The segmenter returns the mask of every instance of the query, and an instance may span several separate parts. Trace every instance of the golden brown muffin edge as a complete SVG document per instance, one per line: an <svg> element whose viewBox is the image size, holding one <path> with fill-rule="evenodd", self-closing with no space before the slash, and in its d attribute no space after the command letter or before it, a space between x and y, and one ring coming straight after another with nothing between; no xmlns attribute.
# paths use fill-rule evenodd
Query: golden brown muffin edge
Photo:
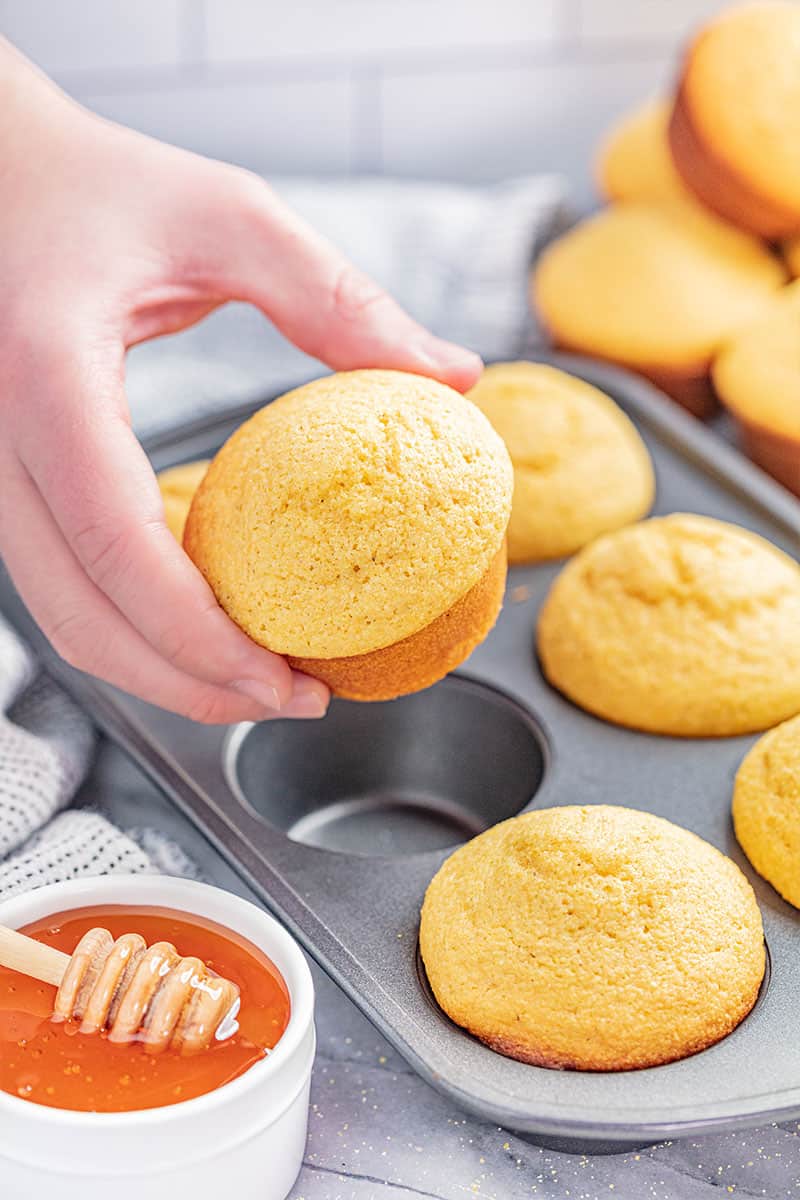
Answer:
<svg viewBox="0 0 800 1200"><path fill-rule="evenodd" d="M492 629L502 606L506 576L506 550L505 543L483 576L457 603L423 629L401 641L379 650L349 657L328 659L288 657L290 665L325 682L334 694L347 699L365 701L389 700L427 688L460 665Z"/></svg>

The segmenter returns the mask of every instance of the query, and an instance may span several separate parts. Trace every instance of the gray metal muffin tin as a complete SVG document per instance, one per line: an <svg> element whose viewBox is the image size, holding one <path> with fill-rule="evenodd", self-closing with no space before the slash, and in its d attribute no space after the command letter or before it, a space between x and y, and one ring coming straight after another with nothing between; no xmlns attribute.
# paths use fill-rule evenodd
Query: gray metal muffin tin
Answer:
<svg viewBox="0 0 800 1200"><path fill-rule="evenodd" d="M423 1077L464 1109L561 1149L609 1151L662 1139L800 1116L800 916L748 867L732 836L729 802L735 770L753 738L694 741L648 736L603 723L575 707L545 683L534 655L534 629L539 607L559 565L512 569L505 606L496 628L470 660L466 670L424 693L387 704L361 705L335 700L324 722L277 722L228 730L199 726L144 704L65 666L50 653L5 577L0 588L2 608L45 655L50 668L219 849L299 940ZM652 811L693 830L735 858L753 882L763 913L771 965L755 1009L733 1034L705 1052L668 1066L623 1073L585 1073L539 1069L498 1056L451 1023L433 1001L417 957L418 914L426 886L452 845L527 807L608 802ZM658 476L657 514L686 509L737 522L765 536L794 556L800 556L800 505L716 436L636 378L586 360L547 357L612 394L636 422L652 452ZM156 468L212 453L249 411L184 427L148 446Z"/></svg>

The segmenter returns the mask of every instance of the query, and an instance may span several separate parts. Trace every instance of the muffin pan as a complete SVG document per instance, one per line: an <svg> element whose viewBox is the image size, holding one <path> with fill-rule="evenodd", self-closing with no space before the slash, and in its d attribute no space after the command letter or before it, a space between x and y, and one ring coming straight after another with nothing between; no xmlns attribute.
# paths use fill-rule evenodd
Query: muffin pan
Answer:
<svg viewBox="0 0 800 1200"><path fill-rule="evenodd" d="M598 1152L800 1115L800 1039L797 1035L797 997L800 993L800 916L749 868L732 837L730 802L734 773L753 737L699 741L654 737L615 727L585 714L548 686L534 657L534 628L539 606L560 564L512 569L504 609L494 631L461 672L426 692L389 703L360 705L335 700L324 722L277 722L228 730L198 726L140 702L65 666L49 652L6 578L0 584L1 608L46 656L49 667L199 827L423 1078L461 1107L558 1148ZM733 857L753 882L763 913L771 965L755 1009L729 1037L698 1055L666 1066L622 1073L559 1072L528 1066L496 1055L450 1022L433 1002L417 957L418 912L426 886L453 844L523 809L568 803L611 803L646 809L692 829ZM571 357L541 356L609 392L633 418L653 454L658 480L657 513L691 510L739 523L763 535L797 558L800 554L800 505L727 445L647 385L616 369ZM148 446L156 468L211 454L251 408L163 435Z"/></svg>

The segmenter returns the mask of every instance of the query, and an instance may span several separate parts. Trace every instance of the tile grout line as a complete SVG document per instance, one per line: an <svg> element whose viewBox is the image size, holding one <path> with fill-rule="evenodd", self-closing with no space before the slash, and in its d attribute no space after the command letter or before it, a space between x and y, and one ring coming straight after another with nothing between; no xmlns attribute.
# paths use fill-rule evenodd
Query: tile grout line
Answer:
<svg viewBox="0 0 800 1200"><path fill-rule="evenodd" d="M197 39L206 35L198 29L184 29L182 40L186 57L173 66L135 67L119 68L111 75L102 67L54 72L54 76L65 89L111 95L127 92L175 91L194 83L213 89L259 83L322 82L345 78L353 74L374 77L424 75L465 70L480 72L543 67L641 64L644 59L660 60L672 45L672 39L621 41L608 41L599 46L580 38L543 47L512 44L452 51L390 52L355 58L298 57L290 59L274 56L216 64L205 58L190 57L187 52L197 55Z"/></svg>

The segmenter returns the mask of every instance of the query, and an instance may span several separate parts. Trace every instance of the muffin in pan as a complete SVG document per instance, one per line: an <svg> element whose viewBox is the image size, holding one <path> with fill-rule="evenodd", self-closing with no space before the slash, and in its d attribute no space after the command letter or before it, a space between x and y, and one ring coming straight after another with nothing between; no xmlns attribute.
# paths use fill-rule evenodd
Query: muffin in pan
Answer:
<svg viewBox="0 0 800 1200"><path fill-rule="evenodd" d="M757 240L703 212L700 206L677 201L655 204L633 201L616 205L581 223L548 246L534 271L532 285L533 301L555 344L617 363L642 373L697 415L707 415L715 405L708 377L712 359L722 344L752 318L787 278L784 265Z"/></svg>
<svg viewBox="0 0 800 1200"><path fill-rule="evenodd" d="M336 694L355 699L387 699L428 686L459 664L489 632L501 607L506 571L505 533L510 513L514 475L504 444L477 407L450 388L424 377L393 371L365 370L327 376L281 397L241 425L216 456L194 498L184 534L184 547L207 579L222 607L253 640L288 658L292 665L325 681Z"/></svg>
<svg viewBox="0 0 800 1200"><path fill-rule="evenodd" d="M800 566L770 543L745 529L706 517L678 514L652 519L605 536L585 548L562 569L545 601L538 626L538 649L544 672L551 683L582 708L610 722L649 732L680 737L728 736L764 730L800 712Z"/></svg>
<svg viewBox="0 0 800 1200"><path fill-rule="evenodd" d="M686 52L668 135L674 160L687 186L712 210L753 233L775 240L800 231L800 9L795 3L770 0L735 7L712 20L695 37Z"/></svg>
<svg viewBox="0 0 800 1200"><path fill-rule="evenodd" d="M770 883L786 901L800 909L800 718L794 718L765 734L746 755L737 773L733 797L732 813L736 837L755 870Z"/></svg>
<svg viewBox="0 0 800 1200"><path fill-rule="evenodd" d="M762 919L751 887L736 864L694 834L650 813L602 805L538 810L508 820L473 839L447 859L428 887L421 914L420 950L432 991L445 1013L501 1054L543 1067L611 1071L660 1065L700 1051L730 1033L753 1007L765 971Z"/></svg>
<svg viewBox="0 0 800 1200"><path fill-rule="evenodd" d="M570 555L597 536L642 518L652 505L655 483L650 455L631 421L607 395L585 382L543 363L514 362L490 365L467 396L480 407L505 442L514 468L514 492L507 538L510 563L534 562Z"/></svg>
<svg viewBox="0 0 800 1200"><path fill-rule="evenodd" d="M741 331L721 352L714 363L713 380L720 399L733 415L738 425L743 446L748 455L789 489L800 496L800 279L780 291L758 320Z"/></svg>
<svg viewBox="0 0 800 1200"><path fill-rule="evenodd" d="M208 468L210 460L197 460L168 468L158 473L157 478L163 501L166 525L178 542L182 542L185 525L193 497Z"/></svg>

